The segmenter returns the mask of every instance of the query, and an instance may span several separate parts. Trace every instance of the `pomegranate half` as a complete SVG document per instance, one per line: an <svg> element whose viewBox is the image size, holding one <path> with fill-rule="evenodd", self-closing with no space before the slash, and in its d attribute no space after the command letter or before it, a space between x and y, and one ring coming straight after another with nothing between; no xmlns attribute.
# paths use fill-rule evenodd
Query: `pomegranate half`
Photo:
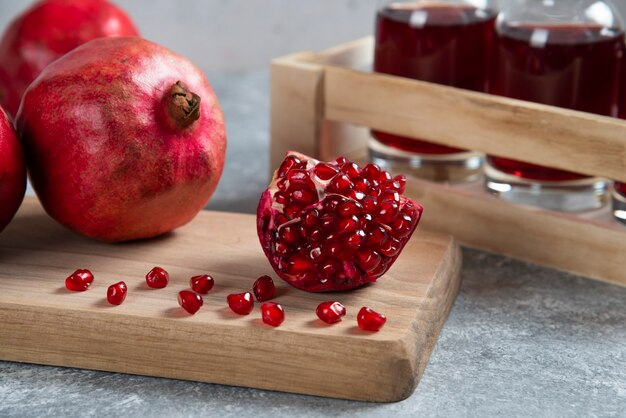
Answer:
<svg viewBox="0 0 626 418"><path fill-rule="evenodd" d="M2 108L0 108L0 233L12 219L19 207L23 199L26 188L26 166L22 146L19 141L11 121Z"/></svg>
<svg viewBox="0 0 626 418"><path fill-rule="evenodd" d="M188 222L201 210L215 190L223 169L226 143L223 115L216 97L203 73L185 58L157 44L135 37L107 37L91 41L75 49L47 67L25 93L17 120L18 131L24 143L32 184L45 209L53 218L74 231L103 241L114 242L153 237L172 230Z"/></svg>
<svg viewBox="0 0 626 418"><path fill-rule="evenodd" d="M130 18L122 10L106 0L44 0L36 3L12 21L6 30L0 43L0 102L10 114L16 115L24 91L47 65L78 46L93 39L108 36L139 36L138 32Z"/></svg>
<svg viewBox="0 0 626 418"><path fill-rule="evenodd" d="M278 275L296 288L313 292L349 290L377 280L391 267L417 226L423 210L420 204L402 195L406 181L403 176L393 177L372 163L362 168L344 158L326 163L290 151L260 199L257 215L258 235L265 254Z"/></svg>

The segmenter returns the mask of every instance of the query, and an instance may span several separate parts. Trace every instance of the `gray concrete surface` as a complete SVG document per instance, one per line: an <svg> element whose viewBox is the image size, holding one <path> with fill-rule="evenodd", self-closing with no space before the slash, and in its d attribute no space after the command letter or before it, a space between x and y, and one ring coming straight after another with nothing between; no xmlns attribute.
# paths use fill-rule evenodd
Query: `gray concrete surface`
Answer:
<svg viewBox="0 0 626 418"><path fill-rule="evenodd" d="M125 9L132 18L144 37L168 47L186 56L200 67L208 71L240 71L265 68L270 59L295 51L306 50L318 50L367 35L373 29L376 0L153 0L114 0L113 2ZM0 0L0 29L25 8L35 0Z"/></svg>
<svg viewBox="0 0 626 418"><path fill-rule="evenodd" d="M249 417L333 416L396 417L573 417L624 417L626 408L626 289L599 283L503 257L466 250L461 291L416 392L407 400L393 404L371 404L199 383L62 368L0 362L0 417L62 417L107 416L183 417L192 416ZM211 75L211 79L224 107L228 122L229 144L226 172L215 197L209 206L214 209L254 212L259 194L267 182L268 75L265 71L241 75Z"/></svg>

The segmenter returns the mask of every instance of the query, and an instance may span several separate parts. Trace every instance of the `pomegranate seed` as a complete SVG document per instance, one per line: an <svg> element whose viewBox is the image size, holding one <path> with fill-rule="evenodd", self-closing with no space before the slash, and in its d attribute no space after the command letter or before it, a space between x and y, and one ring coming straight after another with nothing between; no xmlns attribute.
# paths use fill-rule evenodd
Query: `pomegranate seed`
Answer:
<svg viewBox="0 0 626 418"><path fill-rule="evenodd" d="M374 180L378 180L379 175L381 170L380 167L374 164L368 164L363 168L362 173L363 177L364 177L370 181Z"/></svg>
<svg viewBox="0 0 626 418"><path fill-rule="evenodd" d="M328 259L327 261L320 265L320 270L321 274L325 277L329 277L336 273L340 269L340 265L339 262L331 259Z"/></svg>
<svg viewBox="0 0 626 418"><path fill-rule="evenodd" d="M357 229L357 228L359 224L359 219L355 216L354 215L349 217L341 219L338 223L336 228L339 233L344 233L351 232Z"/></svg>
<svg viewBox="0 0 626 418"><path fill-rule="evenodd" d="M107 294L107 300L110 304L115 305L120 305L125 300L127 293L127 287L125 282L121 281L108 287Z"/></svg>
<svg viewBox="0 0 626 418"><path fill-rule="evenodd" d="M292 192L291 197L291 202L296 204L301 205L307 206L317 201L317 194L312 191L305 189L297 189Z"/></svg>
<svg viewBox="0 0 626 418"><path fill-rule="evenodd" d="M369 246L377 246L386 241L388 237L388 234L385 228L379 225L372 227L369 233L369 237L367 239L366 244Z"/></svg>
<svg viewBox="0 0 626 418"><path fill-rule="evenodd" d="M324 181L330 180L332 178L338 173L338 170L325 163L318 163L313 170L317 177Z"/></svg>
<svg viewBox="0 0 626 418"><path fill-rule="evenodd" d="M360 175L359 168L355 163L349 162L345 162L341 167L341 171L345 174L350 178L352 179L356 179Z"/></svg>
<svg viewBox="0 0 626 418"><path fill-rule="evenodd" d="M211 276L207 275L199 275L197 276L193 276L190 280L190 285L193 290L194 291L201 294L206 294L213 288L214 284L214 280Z"/></svg>
<svg viewBox="0 0 626 418"><path fill-rule="evenodd" d="M154 267L146 276L146 282L149 287L158 289L166 287L169 281L169 275L167 271L160 267Z"/></svg>
<svg viewBox="0 0 626 418"><path fill-rule="evenodd" d="M344 191L352 187L353 184L348 176L344 174L339 174L333 178L329 186L329 190L334 191Z"/></svg>
<svg viewBox="0 0 626 418"><path fill-rule="evenodd" d="M203 305L203 300L202 296L190 290L181 290L178 295L178 301L180 306L186 311L190 314L195 314Z"/></svg>
<svg viewBox="0 0 626 418"><path fill-rule="evenodd" d="M287 199L284 193L279 191L275 193L274 198L275 201L280 204L285 204L287 200Z"/></svg>
<svg viewBox="0 0 626 418"><path fill-rule="evenodd" d="M342 317L346 315L346 311L345 307L341 303L334 301L327 301L319 304L316 310L316 313L319 319L329 324L333 324L342 320Z"/></svg>
<svg viewBox="0 0 626 418"><path fill-rule="evenodd" d="M253 310L254 304L253 298L251 293L245 292L246 293L233 294L227 295L227 301L229 306L232 311L240 315L247 315Z"/></svg>
<svg viewBox="0 0 626 418"><path fill-rule="evenodd" d="M370 182L366 179L362 177L358 177L358 178L354 180L355 189L359 191L364 193L369 190L370 186Z"/></svg>
<svg viewBox="0 0 626 418"><path fill-rule="evenodd" d="M378 313L371 309L367 307L362 307L357 315L357 321L359 328L365 331L378 331L382 328L386 321L386 316L382 314Z"/></svg>
<svg viewBox="0 0 626 418"><path fill-rule="evenodd" d="M265 324L275 327L277 327L282 324L285 318L285 314L283 309L281 305L273 302L267 302L261 305L261 309L262 319Z"/></svg>
<svg viewBox="0 0 626 418"><path fill-rule="evenodd" d="M390 223L395 219L398 214L398 203L394 201L384 201L379 204L379 210L377 218L380 222L386 223Z"/></svg>
<svg viewBox="0 0 626 418"><path fill-rule="evenodd" d="M255 282L253 286L253 290L255 297L258 301L266 301L274 297L276 288L273 281L271 277L265 275L258 278Z"/></svg>
<svg viewBox="0 0 626 418"><path fill-rule="evenodd" d="M278 171L278 176L280 177L284 177L287 173L290 170L300 163L300 161L297 157L293 156L287 156L281 165Z"/></svg>
<svg viewBox="0 0 626 418"><path fill-rule="evenodd" d="M336 157L335 163L340 166L348 162L348 159L344 157L338 157L337 159Z"/></svg>
<svg viewBox="0 0 626 418"><path fill-rule="evenodd" d="M357 253L357 262L360 267L366 272L370 272L374 270L380 264L381 258L379 254L372 250L365 250Z"/></svg>
<svg viewBox="0 0 626 418"><path fill-rule="evenodd" d="M380 252L385 256L392 257L396 255L400 252L402 244L398 239L392 237L386 241L380 248Z"/></svg>
<svg viewBox="0 0 626 418"><path fill-rule="evenodd" d="M365 240L366 234L363 230L357 230L352 233L346 236L345 240L347 244L349 247L354 249L358 248L362 245Z"/></svg>
<svg viewBox="0 0 626 418"><path fill-rule="evenodd" d="M360 203L350 200L349 200L338 206L337 210L338 214L342 217L352 216L356 214L361 211L362 207Z"/></svg>
<svg viewBox="0 0 626 418"><path fill-rule="evenodd" d="M289 172L287 178L291 185L298 185L300 186L312 184L309 176L307 172L303 170L294 170Z"/></svg>
<svg viewBox="0 0 626 418"><path fill-rule="evenodd" d="M85 269L78 269L73 273L65 279L65 285L68 290L73 291L85 291L89 288L92 283L94 279L93 275L89 270Z"/></svg>
<svg viewBox="0 0 626 418"><path fill-rule="evenodd" d="M398 183L398 185L397 189L400 194L404 193L406 184L406 177L402 175L397 175L399 176L394 177L394 181Z"/></svg>
<svg viewBox="0 0 626 418"><path fill-rule="evenodd" d="M296 225L288 225L281 228L279 234L281 239L287 243L292 244L297 243L301 237L300 232L300 228Z"/></svg>
<svg viewBox="0 0 626 418"><path fill-rule="evenodd" d="M303 225L310 227L314 226L317 224L319 216L319 212L317 210L313 209L304 214L303 218L302 216L302 221Z"/></svg>

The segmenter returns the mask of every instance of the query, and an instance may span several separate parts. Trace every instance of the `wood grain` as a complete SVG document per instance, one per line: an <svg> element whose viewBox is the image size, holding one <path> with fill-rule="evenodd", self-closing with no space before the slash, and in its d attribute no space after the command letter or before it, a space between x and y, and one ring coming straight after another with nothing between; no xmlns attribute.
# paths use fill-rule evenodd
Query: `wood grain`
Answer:
<svg viewBox="0 0 626 418"><path fill-rule="evenodd" d="M418 231L392 269L378 284L342 294L311 294L295 290L275 277L279 301L286 309L286 322L276 329L262 325L258 308L249 316L241 317L231 313L226 306L226 294L248 290L257 276L272 271L258 245L254 216L204 211L190 224L169 235L149 241L112 245L95 242L75 235L48 218L33 198L27 198L16 218L0 236L0 359L185 379L351 399L386 402L400 400L410 395L418 382L457 292L460 281L461 256L457 245L448 235ZM216 279L216 286L205 298L205 305L195 316L188 316L176 303L177 292L187 287L190 276L210 272ZM328 327L316 318L314 312L318 302L336 298L346 305L348 314L344 321ZM369 306L388 315L388 323L379 333L365 333L357 328L355 317L360 306ZM90 268L96 278L90 290L80 293L65 291L64 278L76 268ZM171 280L167 289L148 290L143 277L156 264L170 271ZM126 301L119 307L108 306L105 297L107 285L120 280L126 281L129 291Z"/></svg>
<svg viewBox="0 0 626 418"><path fill-rule="evenodd" d="M306 59L312 59L314 54L305 52L274 60L271 65L271 120L270 175L277 169L284 158L287 151L296 150L308 155L315 155L318 151L318 146L322 125L323 116L322 91L324 70L318 65L307 63Z"/></svg>
<svg viewBox="0 0 626 418"><path fill-rule="evenodd" d="M317 63L324 75L323 116L330 120L364 126L410 137L426 139L436 143L484 152L492 155L511 158L591 175L626 181L626 122L618 119L480 93L403 78L354 70L347 60L356 56L360 66L365 56L364 49L371 46L371 39L367 38L320 54L318 58L307 57L307 62Z"/></svg>

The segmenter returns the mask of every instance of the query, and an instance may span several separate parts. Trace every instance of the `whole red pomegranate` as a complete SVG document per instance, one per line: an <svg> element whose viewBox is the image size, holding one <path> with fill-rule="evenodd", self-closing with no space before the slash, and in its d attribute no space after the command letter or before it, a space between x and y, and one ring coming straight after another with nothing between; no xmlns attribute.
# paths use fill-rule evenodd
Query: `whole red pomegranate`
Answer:
<svg viewBox="0 0 626 418"><path fill-rule="evenodd" d="M22 201L26 190L26 167L22 147L17 137L12 123L2 108L0 108L0 232L4 229L14 216Z"/></svg>
<svg viewBox="0 0 626 418"><path fill-rule="evenodd" d="M403 176L393 177L372 163L362 168L344 158L326 163L290 151L260 199L257 215L258 235L265 254L278 275L296 288L313 292L349 290L377 280L391 267L415 229L421 216L423 209L418 203L402 195L406 181Z"/></svg>
<svg viewBox="0 0 626 418"><path fill-rule="evenodd" d="M24 143L32 184L47 212L65 226L84 235L110 242L147 238L167 232L188 222L201 210L215 190L223 169L226 141L223 115L216 97L203 73L185 58L157 44L135 37L110 37L93 40L75 49L47 67L25 93L17 120L18 131Z"/></svg>
<svg viewBox="0 0 626 418"><path fill-rule="evenodd" d="M120 9L106 0L43 0L35 4L11 22L4 34L0 43L0 102L10 114L15 115L18 109L23 92L48 64L80 45L95 38L110 36L137 36L138 32L130 18Z"/></svg>

